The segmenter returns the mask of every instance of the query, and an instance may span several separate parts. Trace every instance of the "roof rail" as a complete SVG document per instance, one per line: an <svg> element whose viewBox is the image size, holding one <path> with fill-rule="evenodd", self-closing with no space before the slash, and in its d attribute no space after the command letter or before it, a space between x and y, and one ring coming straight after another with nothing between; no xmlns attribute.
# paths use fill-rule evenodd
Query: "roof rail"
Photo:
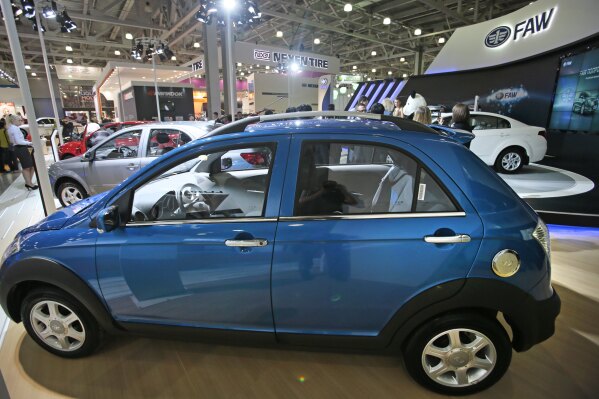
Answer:
<svg viewBox="0 0 599 399"><path fill-rule="evenodd" d="M284 113L249 117L232 122L211 131L206 137L216 136L225 134L243 132L247 126L258 123L271 121L290 120L312 118L357 119L364 119L393 122L400 130L438 134L435 130L423 124L411 120L385 115L366 113L343 111L309 111L307 112L300 112Z"/></svg>

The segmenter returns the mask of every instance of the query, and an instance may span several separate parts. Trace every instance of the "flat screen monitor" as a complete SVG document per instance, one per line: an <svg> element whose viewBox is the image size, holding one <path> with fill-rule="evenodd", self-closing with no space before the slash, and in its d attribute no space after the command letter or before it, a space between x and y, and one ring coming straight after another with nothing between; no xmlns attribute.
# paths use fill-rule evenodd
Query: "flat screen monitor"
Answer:
<svg viewBox="0 0 599 399"><path fill-rule="evenodd" d="M549 128L553 130L560 130L580 132L599 133L599 48L562 59L558 79L552 110Z"/></svg>

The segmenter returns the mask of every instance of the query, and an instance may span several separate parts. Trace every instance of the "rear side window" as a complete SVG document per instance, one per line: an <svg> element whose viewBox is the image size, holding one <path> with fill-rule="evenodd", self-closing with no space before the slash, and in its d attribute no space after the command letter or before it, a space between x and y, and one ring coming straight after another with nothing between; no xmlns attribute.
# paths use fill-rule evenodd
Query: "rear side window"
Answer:
<svg viewBox="0 0 599 399"><path fill-rule="evenodd" d="M404 213L423 212L445 212L458 210L453 202L433 177L410 156L398 150L385 146L352 143L328 142L306 142L302 147L296 187L294 216Z"/></svg>
<svg viewBox="0 0 599 399"><path fill-rule="evenodd" d="M149 144L147 147L147 157L154 157L162 155L170 151L191 141L191 137L187 134L178 130L172 129L151 129L149 139Z"/></svg>
<svg viewBox="0 0 599 399"><path fill-rule="evenodd" d="M488 115L475 115L471 117L470 124L473 128L473 130L482 130L499 129L510 128L511 126L509 122L505 119Z"/></svg>

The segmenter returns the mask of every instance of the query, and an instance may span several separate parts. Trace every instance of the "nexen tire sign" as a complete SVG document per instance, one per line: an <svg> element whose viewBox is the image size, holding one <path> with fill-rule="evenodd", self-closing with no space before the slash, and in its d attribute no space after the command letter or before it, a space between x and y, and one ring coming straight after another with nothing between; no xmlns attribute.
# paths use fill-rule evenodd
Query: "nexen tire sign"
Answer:
<svg viewBox="0 0 599 399"><path fill-rule="evenodd" d="M556 6L550 9L518 23L512 29L508 26L501 26L493 29L485 38L484 42L486 47L493 48L499 47L510 41L515 41L538 33L547 30L556 11Z"/></svg>

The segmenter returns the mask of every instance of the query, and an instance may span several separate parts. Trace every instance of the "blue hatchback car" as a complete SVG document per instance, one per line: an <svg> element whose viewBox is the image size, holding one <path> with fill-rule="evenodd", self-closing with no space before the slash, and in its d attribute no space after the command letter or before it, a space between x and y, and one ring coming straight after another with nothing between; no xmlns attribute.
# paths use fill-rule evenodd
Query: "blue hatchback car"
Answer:
<svg viewBox="0 0 599 399"><path fill-rule="evenodd" d="M163 155L110 191L69 206L19 233L4 255L0 271L0 304L14 322L23 322L28 333L42 348L62 357L78 357L90 354L99 346L105 333L177 333L236 341L367 349L402 354L408 372L421 384L435 391L451 394L473 393L494 384L507 371L513 350L521 352L552 336L561 301L550 285L549 231L536 214L487 166L465 147L421 124L380 115L310 112L249 118L215 129L210 135ZM231 160L241 156L254 161L251 170ZM500 313L512 329L512 338L498 319Z"/></svg>

